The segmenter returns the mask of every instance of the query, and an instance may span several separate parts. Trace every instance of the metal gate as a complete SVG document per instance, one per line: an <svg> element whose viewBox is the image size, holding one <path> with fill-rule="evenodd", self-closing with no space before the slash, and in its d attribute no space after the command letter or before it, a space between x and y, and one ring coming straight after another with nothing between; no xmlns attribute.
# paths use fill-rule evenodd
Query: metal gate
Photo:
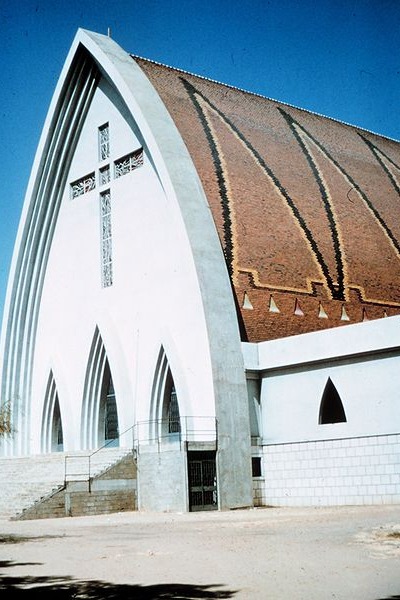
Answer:
<svg viewBox="0 0 400 600"><path fill-rule="evenodd" d="M204 452L192 451L188 453L188 469L189 491L189 507L190 511L210 510L216 510L218 506L217 497L216 462L216 453L211 451Z"/></svg>

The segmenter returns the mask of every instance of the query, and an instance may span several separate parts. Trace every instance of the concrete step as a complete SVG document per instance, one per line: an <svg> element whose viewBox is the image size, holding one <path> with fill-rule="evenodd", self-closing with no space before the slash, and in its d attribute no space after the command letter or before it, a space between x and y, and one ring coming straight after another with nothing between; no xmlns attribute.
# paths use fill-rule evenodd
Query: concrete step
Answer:
<svg viewBox="0 0 400 600"><path fill-rule="evenodd" d="M126 456L131 450L126 448L104 448L93 454L86 451L46 454L18 457L0 457L0 517L8 518L20 513L25 509L31 506L64 485L66 479L70 481L87 481L89 477L95 478Z"/></svg>

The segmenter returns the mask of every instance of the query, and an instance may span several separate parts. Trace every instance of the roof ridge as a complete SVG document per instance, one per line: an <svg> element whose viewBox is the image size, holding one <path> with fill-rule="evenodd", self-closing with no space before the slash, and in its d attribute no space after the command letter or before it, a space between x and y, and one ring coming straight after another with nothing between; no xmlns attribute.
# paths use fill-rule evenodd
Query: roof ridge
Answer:
<svg viewBox="0 0 400 600"><path fill-rule="evenodd" d="M193 72L166 64L155 60L146 58L142 56L129 53L134 60L137 59L181 73L195 77L234 90L257 97L297 110L338 123L369 134L392 141L396 143L400 143L400 140L391 137L348 122L317 112L283 101L269 97L257 92L253 92L206 76L197 74Z"/></svg>

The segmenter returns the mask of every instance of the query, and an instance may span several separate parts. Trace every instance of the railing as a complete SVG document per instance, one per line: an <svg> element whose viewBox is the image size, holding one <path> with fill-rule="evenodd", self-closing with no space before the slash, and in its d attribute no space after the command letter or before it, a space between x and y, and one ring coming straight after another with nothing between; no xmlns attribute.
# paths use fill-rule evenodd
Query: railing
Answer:
<svg viewBox="0 0 400 600"><path fill-rule="evenodd" d="M128 445L121 446L119 442L122 438L127 438L129 432L134 432L134 426L131 426L115 439L109 440L101 446L95 450L87 453L83 451L68 455L65 456L64 477L64 483L71 482L80 482L78 481L88 482L89 492L91 487L91 482L93 478L93 470L92 465L94 456L106 449L117 446L118 447L126 447L134 448L133 435ZM74 468L74 464L79 466Z"/></svg>
<svg viewBox="0 0 400 600"><path fill-rule="evenodd" d="M183 416L173 420L163 419L144 421L138 422L135 426L135 447L138 452L141 446L157 444L159 447L178 442L181 446L186 443L213 443L217 446L218 433L217 420L215 417L201 416Z"/></svg>
<svg viewBox="0 0 400 600"><path fill-rule="evenodd" d="M201 416L185 416L178 419L161 419L138 422L120 434L117 439L109 440L96 450L85 453L84 451L65 455L64 478L65 485L69 482L87 482L90 493L93 476L93 457L106 449L116 446L123 448L130 448L138 454L140 446L148 446L156 444L159 450L166 448L168 444L178 444L181 449L184 445L192 443L213 444L216 450L218 437L217 419L213 417Z"/></svg>

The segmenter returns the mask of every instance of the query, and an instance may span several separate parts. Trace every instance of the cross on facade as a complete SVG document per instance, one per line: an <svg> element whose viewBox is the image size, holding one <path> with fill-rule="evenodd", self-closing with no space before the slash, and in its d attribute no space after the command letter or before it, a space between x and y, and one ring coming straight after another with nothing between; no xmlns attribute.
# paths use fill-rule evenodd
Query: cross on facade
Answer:
<svg viewBox="0 0 400 600"><path fill-rule="evenodd" d="M111 176L110 153L110 134L109 123L107 122L98 128L98 158L99 162L97 180L100 188L108 186L100 192L101 256L102 287L107 287L111 286L113 282L112 241L111 216ZM143 165L143 149L142 147L118 159L113 161L113 174L115 180ZM71 183L70 185L71 199L75 198L96 189L96 170Z"/></svg>

